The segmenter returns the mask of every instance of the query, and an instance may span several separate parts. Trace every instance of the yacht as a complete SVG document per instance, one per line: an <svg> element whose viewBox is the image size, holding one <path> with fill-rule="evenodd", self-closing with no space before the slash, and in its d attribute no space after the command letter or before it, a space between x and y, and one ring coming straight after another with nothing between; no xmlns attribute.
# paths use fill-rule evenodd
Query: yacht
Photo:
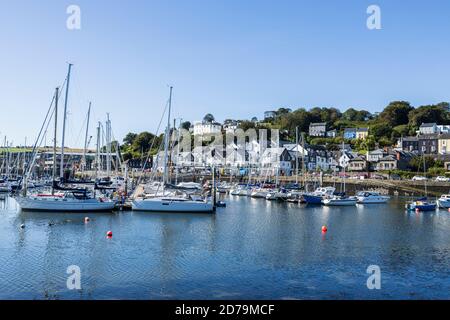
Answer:
<svg viewBox="0 0 450 320"><path fill-rule="evenodd" d="M191 197L169 196L165 197L162 196L153 198L148 198L141 200L132 200L132 209L136 211L144 211L167 212L208 212L206 213L213 212L214 208L212 201L205 199L194 199Z"/></svg>
<svg viewBox="0 0 450 320"><path fill-rule="evenodd" d="M194 198L192 191L198 189L198 184L192 183L183 183L177 187L169 184L168 154L171 121L170 117L172 100L172 87L170 87L170 92L168 104L168 114L166 131L164 135L164 153L163 180L161 184L157 186L156 192L153 196L145 198L137 198L132 201L132 209L138 211L176 212L184 212L188 213L201 212L214 212L214 203L208 198L199 196Z"/></svg>
<svg viewBox="0 0 450 320"><path fill-rule="evenodd" d="M67 191L62 193L46 194L40 194L30 195L25 197L21 196L15 198L22 210L27 211L41 211L52 212L56 211L61 212L81 212L104 211L111 211L115 208L115 203L109 199L105 198L96 198L92 196L84 190L80 190L78 191Z"/></svg>
<svg viewBox="0 0 450 320"><path fill-rule="evenodd" d="M386 203L390 198L389 196L381 195L380 193L376 192L363 191L356 194L357 202L357 203L362 204L371 204Z"/></svg>

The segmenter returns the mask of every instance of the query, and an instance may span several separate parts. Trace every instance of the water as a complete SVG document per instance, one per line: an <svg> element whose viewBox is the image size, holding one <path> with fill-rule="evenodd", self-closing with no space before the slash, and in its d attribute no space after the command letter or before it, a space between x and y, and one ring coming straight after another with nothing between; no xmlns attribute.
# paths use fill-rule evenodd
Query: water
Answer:
<svg viewBox="0 0 450 320"><path fill-rule="evenodd" d="M450 214L444 210L433 213L405 213L402 200L393 199L389 204L351 207L306 207L295 204L270 202L260 199L232 197L226 199L228 208L219 208L215 215L136 213L90 214L91 221L87 224L82 221L87 214L61 214L20 212L13 198L0 202L0 299L362 299L450 299ZM368 276L366 270L369 265L378 265L381 269L381 290L368 290L366 284ZM81 269L81 290L68 290L66 268L71 265L78 265ZM113 230L113 239L107 239L105 235L108 230ZM328 226L328 233L322 234L321 225ZM23 229L19 228L22 223L27 226Z"/></svg>

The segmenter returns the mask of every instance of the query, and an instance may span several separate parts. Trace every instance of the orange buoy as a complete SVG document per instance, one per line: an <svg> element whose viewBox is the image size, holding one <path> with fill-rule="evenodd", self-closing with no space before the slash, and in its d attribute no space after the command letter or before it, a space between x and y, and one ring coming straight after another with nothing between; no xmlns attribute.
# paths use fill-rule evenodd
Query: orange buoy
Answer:
<svg viewBox="0 0 450 320"><path fill-rule="evenodd" d="M107 234L107 238L112 238L112 231L108 231Z"/></svg>
<svg viewBox="0 0 450 320"><path fill-rule="evenodd" d="M326 226L322 226L322 232L327 232L327 227Z"/></svg>

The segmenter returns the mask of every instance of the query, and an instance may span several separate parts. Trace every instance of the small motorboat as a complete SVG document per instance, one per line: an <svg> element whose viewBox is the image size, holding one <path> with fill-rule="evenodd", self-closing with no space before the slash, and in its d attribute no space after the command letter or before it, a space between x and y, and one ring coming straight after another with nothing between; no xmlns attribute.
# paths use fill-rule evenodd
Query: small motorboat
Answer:
<svg viewBox="0 0 450 320"><path fill-rule="evenodd" d="M450 194L443 194L437 201L437 205L438 203L439 208L447 209L450 208Z"/></svg>
<svg viewBox="0 0 450 320"><path fill-rule="evenodd" d="M406 203L405 208L408 210L415 211L413 210L424 211L435 211L437 206L438 205L434 202L431 202L427 201L427 198L422 198L407 204Z"/></svg>
<svg viewBox="0 0 450 320"><path fill-rule="evenodd" d="M372 204L385 203L391 198L388 196L382 195L378 192L374 192L362 191L363 192L358 192L356 196L358 205L359 204Z"/></svg>

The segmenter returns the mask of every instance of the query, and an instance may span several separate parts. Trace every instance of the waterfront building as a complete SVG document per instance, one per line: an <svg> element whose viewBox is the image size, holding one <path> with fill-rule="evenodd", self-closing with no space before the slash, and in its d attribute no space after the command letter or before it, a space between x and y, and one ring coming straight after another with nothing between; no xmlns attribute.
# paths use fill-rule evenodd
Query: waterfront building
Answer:
<svg viewBox="0 0 450 320"><path fill-rule="evenodd" d="M376 163L375 168L376 171L395 170L406 170L410 169L410 164L411 159L416 155L410 152L397 150L392 154L390 154L382 158Z"/></svg>
<svg viewBox="0 0 450 320"><path fill-rule="evenodd" d="M448 154L450 154L450 135L449 133L445 133L438 136L438 153L443 155Z"/></svg>
<svg viewBox="0 0 450 320"><path fill-rule="evenodd" d="M414 136L410 136L412 137L402 137L398 140L397 144L397 148L398 148L403 151L414 152L418 153L419 151L419 141L418 137Z"/></svg>
<svg viewBox="0 0 450 320"><path fill-rule="evenodd" d="M309 128L309 135L315 137L325 137L327 134L327 124L324 122L320 123L310 123Z"/></svg>
<svg viewBox="0 0 450 320"><path fill-rule="evenodd" d="M386 150L382 149L378 149L371 151L367 152L367 161L372 162L377 162L381 159L389 154Z"/></svg>
<svg viewBox="0 0 450 320"><path fill-rule="evenodd" d="M359 155L349 160L348 163L347 169L348 171L359 172L363 172L367 171L368 165L368 163L366 159L363 155Z"/></svg>
<svg viewBox="0 0 450 320"><path fill-rule="evenodd" d="M438 134L425 134L427 135L422 135L418 136L419 153L422 154L437 154L438 152Z"/></svg>

